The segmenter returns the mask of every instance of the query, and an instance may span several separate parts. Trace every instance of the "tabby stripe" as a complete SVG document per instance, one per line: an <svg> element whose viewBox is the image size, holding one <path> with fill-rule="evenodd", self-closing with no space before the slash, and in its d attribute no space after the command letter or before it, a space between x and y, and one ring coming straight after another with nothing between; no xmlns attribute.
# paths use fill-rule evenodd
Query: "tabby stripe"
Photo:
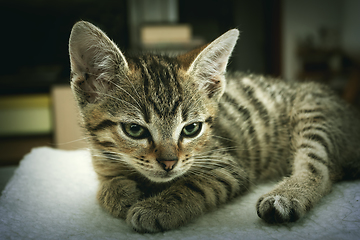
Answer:
<svg viewBox="0 0 360 240"><path fill-rule="evenodd" d="M265 133L265 141L267 145L270 145L271 141L271 138L269 134L267 133Z"/></svg>
<svg viewBox="0 0 360 240"><path fill-rule="evenodd" d="M242 149L242 154L241 159L243 159L247 161L245 162L247 167L249 167L251 165L250 156L248 142L246 141L242 141L242 146L240 147L244 147Z"/></svg>
<svg viewBox="0 0 360 240"><path fill-rule="evenodd" d="M316 116L314 117L309 118L314 122L325 121L326 121L326 118L323 116Z"/></svg>
<svg viewBox="0 0 360 240"><path fill-rule="evenodd" d="M263 169L267 170L268 169L271 162L275 160L276 160L276 158L272 158L269 154L267 157L266 155L265 162L262 166L262 170Z"/></svg>
<svg viewBox="0 0 360 240"><path fill-rule="evenodd" d="M336 146L335 143L335 142L332 135L326 130L328 129L318 126L309 126L304 128L303 127L302 132L305 132L309 130L315 130L325 133L327 137L330 142L331 146Z"/></svg>
<svg viewBox="0 0 360 240"><path fill-rule="evenodd" d="M242 185L242 188L244 188L248 187L250 182L248 178L249 177L243 176L238 172L236 171L229 171L231 175L235 178L235 181L236 179L238 183ZM243 190L247 190L245 189L240 189Z"/></svg>
<svg viewBox="0 0 360 240"><path fill-rule="evenodd" d="M158 116L162 116L162 111L158 108L156 103L151 99L147 97L149 103L151 103L154 110L157 114Z"/></svg>
<svg viewBox="0 0 360 240"><path fill-rule="evenodd" d="M148 78L144 76L148 76L147 75L144 70L144 69L141 68L140 70L142 78L143 80L144 78L144 82L143 84L145 96L149 95L148 94L149 84ZM141 110L144 116L145 121L148 123L150 122L150 115L147 107L143 107Z"/></svg>
<svg viewBox="0 0 360 240"><path fill-rule="evenodd" d="M176 79L176 72L173 65L169 64L170 60L171 59L167 59L166 62L161 62L161 59L156 58L148 59L148 65L143 61L142 65L144 69L143 71L146 76L144 83L146 99L151 103L156 113L160 116L169 115L173 115L176 113L181 101L182 91L180 84ZM149 92L149 89L163 89L162 92L168 95L160 98L155 93L155 96L153 92ZM160 75L164 75L167 76L161 79ZM173 89L170 91L164 91L164 89ZM162 73L158 72L162 69ZM173 100L175 102L173 105Z"/></svg>
<svg viewBox="0 0 360 240"><path fill-rule="evenodd" d="M250 146L251 146L249 150L249 155L252 155L250 163L253 163L254 165L254 169L256 177L259 177L261 173L260 167L261 163L261 157L260 159L261 154L259 148L259 141L254 127L252 123L253 122L250 122L248 127L248 131L247 131L249 135L247 139L245 140L248 140L247 145Z"/></svg>
<svg viewBox="0 0 360 240"><path fill-rule="evenodd" d="M259 117L264 121L264 125L269 128L270 120L269 114L262 102L259 101L256 97L254 93L254 89L252 87L248 86L243 86L243 92L247 95L250 105L251 103L254 107L254 111L258 113ZM252 144L248 144L254 148L251 149L258 149L257 145L258 147L260 144L260 140L256 137L258 137L256 133L255 127L252 121L250 120L249 124L248 131L250 135L251 143ZM261 175L261 151L259 150L255 150L257 151L253 152L254 158L252 162L254 163L254 169L256 177L257 177ZM249 112L249 116L251 116L250 114Z"/></svg>
<svg viewBox="0 0 360 240"><path fill-rule="evenodd" d="M290 100L290 105L293 106L294 104L295 98L296 100L296 95L294 94L293 93L290 97L289 102Z"/></svg>
<svg viewBox="0 0 360 240"><path fill-rule="evenodd" d="M247 165L248 164L250 163L248 145L244 138L244 141L242 141L243 145L241 151L242 151L242 155L241 157L239 156L237 151L233 149L231 152L229 148L227 152L229 153L229 154L237 159L241 159L246 160ZM227 108L223 107L222 103L219 103L219 109L221 114L229 121L235 123L236 119L231 115L227 113ZM239 147L241 143L235 143L234 141L230 141L226 139L222 138L215 138L218 140L225 146L228 147L232 147L237 148ZM229 129L224 127L223 125L217 124L215 127L216 131L222 132L221 133L221 135L226 136L231 136L232 134Z"/></svg>
<svg viewBox="0 0 360 240"><path fill-rule="evenodd" d="M113 143L109 141L104 141L94 140L95 142L95 144L97 144L103 147L108 148L116 147L117 146Z"/></svg>
<svg viewBox="0 0 360 240"><path fill-rule="evenodd" d="M118 155L114 153L107 151L102 151L102 153L106 158L107 159L111 161L112 162L117 162L121 160L121 157Z"/></svg>
<svg viewBox="0 0 360 240"><path fill-rule="evenodd" d="M173 109L170 110L170 115L175 115L177 111L177 109L178 109L180 105L181 99L179 100L177 100L174 105Z"/></svg>
<svg viewBox="0 0 360 240"><path fill-rule="evenodd" d="M251 162L250 159L250 155L248 146L247 141L244 140L244 141L236 143L233 141L222 138L218 138L214 137L223 144L220 145L231 148L229 149L222 150L227 153L231 156L237 161L239 162L240 158L244 164L245 163L248 168ZM222 134L221 135L227 136L231 136L231 132L226 128L223 127L225 126L218 125L214 127L216 128L216 130L221 132ZM242 149L241 150L241 157L239 154L238 148ZM227 165L223 166L226 167Z"/></svg>
<svg viewBox="0 0 360 240"><path fill-rule="evenodd" d="M159 78L156 77L156 74L154 77L154 71L149 64L148 66L147 64L146 68L148 75L149 80L148 84L154 85L156 86L160 86ZM162 112L157 106L157 103L151 98L150 98L149 94L155 94L153 93L149 93L149 91L147 91L146 97L152 105L156 113L160 116L161 116Z"/></svg>
<svg viewBox="0 0 360 240"><path fill-rule="evenodd" d="M193 191L201 195L204 199L206 198L205 193L201 188L197 186L194 182L190 181L186 181L184 185L184 186Z"/></svg>
<svg viewBox="0 0 360 240"><path fill-rule="evenodd" d="M312 163L308 163L308 167L311 172L315 175L318 175L318 171Z"/></svg>
<svg viewBox="0 0 360 240"><path fill-rule="evenodd" d="M205 193L205 204L208 206L206 207L211 207L219 205L220 201L221 189L220 185L213 182L206 181L200 181L200 183L199 183L203 188L208 190L207 193L206 195ZM215 198L215 203L214 205L213 201L209 201L209 199L212 199Z"/></svg>
<svg viewBox="0 0 360 240"><path fill-rule="evenodd" d="M266 157L263 157L264 161L261 167L263 169L268 169L269 166L271 162L272 161L279 160L273 154L271 157L270 152L274 150L274 149L278 149L278 140L277 136L274 136L279 133L276 133L275 135L275 127L271 129L273 131L271 135L275 137L271 137L269 134L270 132L270 129L268 129L268 133L265 133L265 144L268 146L264 146L263 149L271 149L271 151L267 150L266 153L267 154ZM276 124L277 123L273 124L276 125ZM278 153L278 152L279 151L275 152Z"/></svg>
<svg viewBox="0 0 360 240"><path fill-rule="evenodd" d="M307 153L308 157L310 157L310 158L319 162L326 166L327 166L327 162L325 160L313 153Z"/></svg>
<svg viewBox="0 0 360 240"><path fill-rule="evenodd" d="M205 123L207 123L209 127L209 128L213 128L213 124L214 120L213 122L213 117L209 116L211 117L208 117L205 121Z"/></svg>
<svg viewBox="0 0 360 240"><path fill-rule="evenodd" d="M216 201L215 206L217 206L221 203L223 202L220 200L222 193L221 187L213 187L212 189L214 192L215 198L216 196ZM211 186L207 186L210 188L211 190ZM226 198L225 202L227 200Z"/></svg>
<svg viewBox="0 0 360 240"><path fill-rule="evenodd" d="M110 120L103 120L102 122L94 127L92 127L88 126L89 130L94 131L104 130L106 128L112 127L117 125L119 124L115 122Z"/></svg>
<svg viewBox="0 0 360 240"><path fill-rule="evenodd" d="M269 155L271 153L267 152L268 156L266 158L265 164L261 167L264 169L268 169L269 166L272 161L275 163L281 159L283 151L281 150L283 149L278 147L279 143L279 130L278 126L277 121L273 121L273 128L271 129L272 131L272 135L271 136L267 133L265 136L265 137L269 137L271 139L267 140L268 149L276 150L275 154ZM269 132L270 134L270 129Z"/></svg>
<svg viewBox="0 0 360 240"><path fill-rule="evenodd" d="M249 136L244 139L244 144L247 144L246 148L242 149L246 155L246 158L249 160L250 155L250 151L248 150L247 146L252 146L252 149L255 149L259 142L258 142L254 127L252 121L250 117L250 113L246 108L242 106L237 104L236 101L229 96L225 93L225 98L233 107L237 108L240 113L244 116L244 120L243 124L247 123L248 134ZM231 122L235 123L236 121L235 117L227 113L227 109L222 105L224 103L219 103L219 108L221 113L225 115L225 119L226 118ZM257 167L255 168L259 169L260 167L260 153L258 150L255 154L255 162ZM225 135L226 136L231 136L230 132ZM250 143L246 142L246 140L250 140L251 142ZM252 161L247 161L251 164ZM223 126L216 126L218 128ZM228 132L224 130L223 130L223 132ZM244 158L244 155L240 157ZM240 156L235 156L238 157Z"/></svg>
<svg viewBox="0 0 360 240"><path fill-rule="evenodd" d="M184 196L180 193L182 192L175 192L173 193L175 194L171 195L174 199L180 203L184 202L183 201L182 196Z"/></svg>
<svg viewBox="0 0 360 240"><path fill-rule="evenodd" d="M280 136L279 130L279 126L277 122L278 121L274 121L274 126L273 130L274 130L273 134L273 138L275 139L273 147L278 150L277 155L278 159L281 159L283 155L283 148L279 148L278 146L279 142L279 134ZM284 126L288 126L286 124L282 123L283 125L280 127L283 128Z"/></svg>
<svg viewBox="0 0 360 240"><path fill-rule="evenodd" d="M314 127L313 126L309 126L304 128L299 132L305 132L309 130L314 129Z"/></svg>
<svg viewBox="0 0 360 240"><path fill-rule="evenodd" d="M224 93L223 96L224 100L229 103L236 109L237 109L244 118L244 122L245 121L251 118L249 117L251 116L249 110L245 107L241 105L233 98L226 93Z"/></svg>
<svg viewBox="0 0 360 240"><path fill-rule="evenodd" d="M248 86L244 86L243 88L244 92L248 97L250 101L250 102L255 108L259 114L259 115L264 121L265 126L269 127L270 118L267 110L261 101L257 98L256 97L254 93L254 89L252 87Z"/></svg>
<svg viewBox="0 0 360 240"><path fill-rule="evenodd" d="M296 121L292 123L293 128L296 129L297 126L301 123L318 122L322 122L326 121L326 118L322 115L317 115L315 116L310 117L308 116L302 117L298 119L294 120Z"/></svg>
<svg viewBox="0 0 360 240"><path fill-rule="evenodd" d="M318 134L317 134L311 133L313 134L305 134L304 137L316 142L322 145L324 148L326 152L328 157L330 157L330 154L328 145L323 137Z"/></svg>
<svg viewBox="0 0 360 240"><path fill-rule="evenodd" d="M211 116L209 117L204 121L210 125L213 123L213 117Z"/></svg>
<svg viewBox="0 0 360 240"><path fill-rule="evenodd" d="M323 110L319 108L316 108L312 109L303 109L298 111L299 115L301 113L302 115L302 113L306 114L307 113L322 112Z"/></svg>
<svg viewBox="0 0 360 240"><path fill-rule="evenodd" d="M142 77L144 80L144 90L146 98L148 101L148 103L151 103L155 111L158 115L161 115L161 111L157 108L156 104L152 99L148 97L149 95L149 89L150 81L153 82L152 77L149 71L150 69L150 67L146 65L145 61L142 58L141 60L141 64L142 68L141 69Z"/></svg>
<svg viewBox="0 0 360 240"><path fill-rule="evenodd" d="M145 69L141 69L142 75L141 73L143 80L144 78L144 91L146 97L148 95L149 85L149 80L148 76L144 70ZM145 77L146 76L148 77Z"/></svg>
<svg viewBox="0 0 360 240"><path fill-rule="evenodd" d="M310 94L313 98L314 99L326 98L328 97L324 94L320 93L314 93L314 92ZM300 102L301 102L305 100L305 98L309 96L309 93L305 93L302 97L301 95Z"/></svg>
<svg viewBox="0 0 360 240"><path fill-rule="evenodd" d="M227 170L229 166L227 162L219 162L214 165L214 169L226 169ZM225 150L224 151L225 153Z"/></svg>
<svg viewBox="0 0 360 240"><path fill-rule="evenodd" d="M219 205L221 203L227 202L225 201L228 200L223 198L227 196L227 194L223 194L226 190L220 182L217 183L217 184L214 182L205 181L201 181L200 185L204 187L206 189L210 189L213 191L208 192L207 196L210 200L211 199L214 197L216 198L215 206ZM214 207L214 205L212 201L207 201L209 200L205 198L206 204L209 207ZM220 200L223 199L222 201Z"/></svg>
<svg viewBox="0 0 360 240"><path fill-rule="evenodd" d="M254 170L256 174L256 177L260 176L261 172L260 165L261 167L261 160L260 155L261 157L261 153L258 147L259 145L259 141L257 138L256 132L254 127L251 123L249 127L248 125L248 132L250 136L251 145L250 143L249 145L253 147L253 148L249 150L253 150L252 152L254 156L255 157L251 160L254 164ZM255 154L254 152L255 150Z"/></svg>
<svg viewBox="0 0 360 240"><path fill-rule="evenodd" d="M261 154L260 150L256 150L256 156L254 160L255 162L255 169L256 177L259 177L260 176L262 171L261 166Z"/></svg>
<svg viewBox="0 0 360 240"><path fill-rule="evenodd" d="M216 181L217 181L221 184L223 185L226 190L227 195L227 199L225 200L229 200L231 197L233 190L232 186L229 182L224 179L220 179L220 177L216 177Z"/></svg>
<svg viewBox="0 0 360 240"><path fill-rule="evenodd" d="M147 123L150 123L150 119L151 121L149 111L147 107L142 107L141 110L144 117L144 121Z"/></svg>
<svg viewBox="0 0 360 240"><path fill-rule="evenodd" d="M313 149L315 148L311 145L304 143L303 143L298 147L300 148L304 148L308 149L309 148Z"/></svg>

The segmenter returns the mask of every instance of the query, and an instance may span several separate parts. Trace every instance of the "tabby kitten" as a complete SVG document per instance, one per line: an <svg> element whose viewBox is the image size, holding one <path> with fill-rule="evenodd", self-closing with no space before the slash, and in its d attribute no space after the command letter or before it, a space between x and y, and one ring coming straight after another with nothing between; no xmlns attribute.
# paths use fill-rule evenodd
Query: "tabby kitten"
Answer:
<svg viewBox="0 0 360 240"><path fill-rule="evenodd" d="M160 54L147 54L134 57L125 57L115 44L99 29L90 23L82 21L75 24L70 37L71 85L81 113L83 125L89 137L93 164L100 182L97 198L102 207L116 217L124 218L133 229L140 232L157 232L176 228L245 192L256 182L285 176L275 189L261 197L256 204L258 216L269 223L291 222L300 218L331 190L332 183L343 178L354 178L360 175L360 116L332 93L327 87L313 83L298 84L241 73L225 74L227 63L238 37L238 30L230 30L208 45L183 55L172 57Z"/></svg>

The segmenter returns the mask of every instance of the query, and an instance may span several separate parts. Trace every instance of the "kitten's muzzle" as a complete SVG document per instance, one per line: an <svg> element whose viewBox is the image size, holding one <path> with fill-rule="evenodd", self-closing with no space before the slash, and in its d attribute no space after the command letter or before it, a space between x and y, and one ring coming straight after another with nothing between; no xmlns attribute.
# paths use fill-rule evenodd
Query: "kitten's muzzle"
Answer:
<svg viewBox="0 0 360 240"><path fill-rule="evenodd" d="M178 161L177 157L176 159L157 159L157 162L162 166L164 170L168 172L172 170L174 168Z"/></svg>

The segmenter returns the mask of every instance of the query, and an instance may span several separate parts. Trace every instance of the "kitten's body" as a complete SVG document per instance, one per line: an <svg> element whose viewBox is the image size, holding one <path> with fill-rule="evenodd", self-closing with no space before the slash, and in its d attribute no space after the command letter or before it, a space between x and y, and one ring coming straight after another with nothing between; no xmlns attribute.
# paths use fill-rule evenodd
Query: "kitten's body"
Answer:
<svg viewBox="0 0 360 240"><path fill-rule="evenodd" d="M82 114L84 126L89 134L94 167L100 179L98 198L100 204L114 216L124 218L136 231L153 232L176 228L208 210L228 201L248 190L255 182L287 176L273 191L260 198L257 204L258 215L268 222L282 222L295 221L331 190L332 183L345 177L359 177L360 167L360 115L351 109L325 87L314 83L292 84L259 76L236 73L224 76L226 65L238 35L238 30L232 30L205 47L177 57L158 55L145 55L126 59L117 47L97 28L87 22L79 22L74 26L70 41L70 52L72 68L72 86Z"/></svg>

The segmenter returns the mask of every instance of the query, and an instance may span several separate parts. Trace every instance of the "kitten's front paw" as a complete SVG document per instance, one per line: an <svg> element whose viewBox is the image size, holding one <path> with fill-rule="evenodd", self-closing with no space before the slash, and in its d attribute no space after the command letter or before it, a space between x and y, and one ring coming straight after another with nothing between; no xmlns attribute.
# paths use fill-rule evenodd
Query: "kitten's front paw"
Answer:
<svg viewBox="0 0 360 240"><path fill-rule="evenodd" d="M300 203L296 198L291 198L279 195L273 195L269 194L260 198L257 203L256 207L258 216L268 223L278 223L293 222L299 219L304 213L304 212Z"/></svg>
<svg viewBox="0 0 360 240"><path fill-rule="evenodd" d="M103 182L97 194L97 198L100 204L103 208L116 217L125 218L129 209L133 204L139 200L142 194L136 187L136 183L133 181L125 179L118 177L119 178L114 178L109 181Z"/></svg>
<svg viewBox="0 0 360 240"><path fill-rule="evenodd" d="M184 224L184 222L181 218L182 214L175 206L169 205L164 202L154 199L148 199L137 203L130 208L127 215L126 222L135 230L139 232L158 232L173 229L178 227Z"/></svg>

